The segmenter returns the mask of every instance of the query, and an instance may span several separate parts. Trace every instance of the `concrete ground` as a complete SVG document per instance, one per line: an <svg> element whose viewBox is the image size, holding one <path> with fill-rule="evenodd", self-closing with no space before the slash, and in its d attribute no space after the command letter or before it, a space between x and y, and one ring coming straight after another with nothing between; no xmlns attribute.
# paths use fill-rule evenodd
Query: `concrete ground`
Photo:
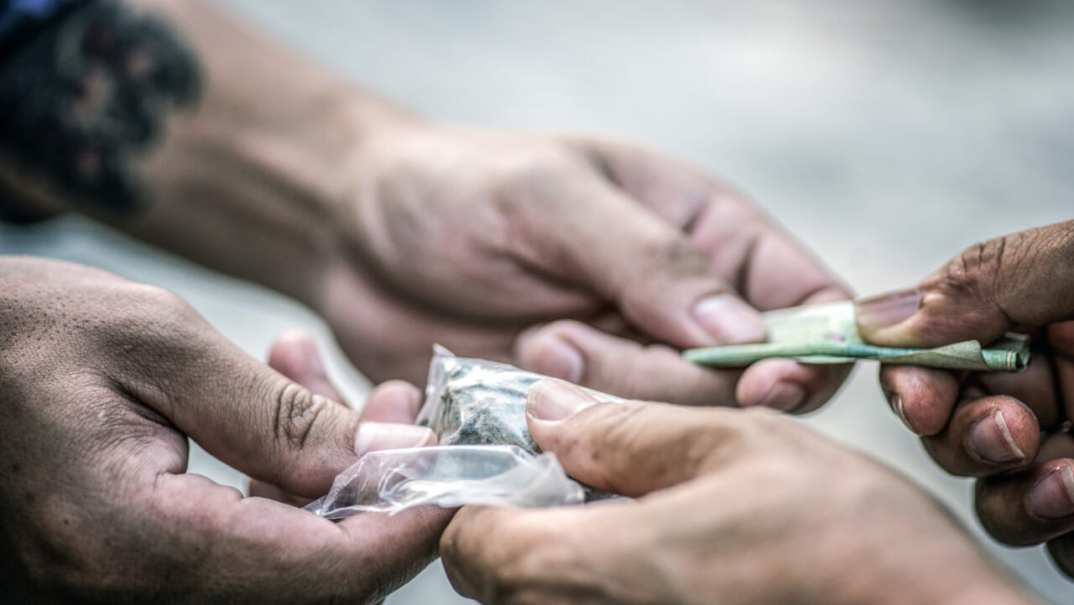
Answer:
<svg viewBox="0 0 1074 605"><path fill-rule="evenodd" d="M534 4L464 0L450 2L229 0L239 12L365 85L435 118L493 127L587 131L636 140L689 159L739 185L809 244L862 294L910 284L969 243L1010 231L1068 218L1074 209L1074 77L1074 3L966 0L697 2L547 1ZM263 355L273 335L292 325L312 329L331 352L330 367L357 398L366 386L340 356L323 325L305 309L270 292L224 278L80 220L68 219L32 229L0 228L0 253L25 253L77 260L170 288L193 302L215 325L253 354ZM807 420L822 431L896 465L948 504L974 532L981 533L970 506L971 482L943 475L889 412L875 383L875 366L864 365L832 404ZM1040 549L1006 549L981 538L993 555L1054 602L1070 602L1074 587L1053 570ZM436 565L390 599L391 604L459 603ZM198 452L192 462L193 469L227 482L241 482L241 476Z"/></svg>

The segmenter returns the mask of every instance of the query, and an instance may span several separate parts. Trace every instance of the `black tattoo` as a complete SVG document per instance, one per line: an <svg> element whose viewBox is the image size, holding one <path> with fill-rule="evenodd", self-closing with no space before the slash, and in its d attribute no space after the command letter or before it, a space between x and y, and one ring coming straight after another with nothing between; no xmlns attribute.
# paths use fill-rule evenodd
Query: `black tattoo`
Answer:
<svg viewBox="0 0 1074 605"><path fill-rule="evenodd" d="M136 176L132 163L161 137L166 118L175 108L195 105L200 96L203 80L197 59L187 44L161 19L134 11L115 0L97 0L59 15L19 46L0 60L0 150L21 168L44 180L77 203L92 205L94 209L120 215L149 203L146 189Z"/></svg>

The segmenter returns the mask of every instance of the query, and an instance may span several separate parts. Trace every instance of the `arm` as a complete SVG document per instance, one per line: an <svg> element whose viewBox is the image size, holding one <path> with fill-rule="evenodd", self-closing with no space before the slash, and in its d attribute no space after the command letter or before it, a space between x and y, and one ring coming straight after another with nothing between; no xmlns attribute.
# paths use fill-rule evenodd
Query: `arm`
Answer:
<svg viewBox="0 0 1074 605"><path fill-rule="evenodd" d="M36 198L76 206L131 233L223 271L267 285L303 301L326 318L350 359L375 382L390 378L423 379L431 345L436 341L470 355L503 360L619 395L694 404L759 405L802 412L817 408L835 392L849 368L840 366L811 367L784 360L767 360L742 371L712 371L680 360L677 348L759 340L765 336L759 310L846 298L849 291L795 239L734 189L693 167L637 147L593 138L481 130L426 122L379 101L276 44L238 26L200 1L144 0L137 5L157 11L198 62L198 102L153 103L159 136L121 156L121 174L144 199L118 206L112 198L88 200L55 189L64 180L33 178L23 190L54 190Z"/></svg>
<svg viewBox="0 0 1074 605"><path fill-rule="evenodd" d="M373 129L404 117L402 113L368 96L273 41L244 28L204 1L138 0L116 10L109 25L131 37L145 36L145 44L130 43L124 54L128 61L97 61L105 75L95 75L90 67L81 75L90 90L95 77L105 78L114 98L97 100L96 108L121 122L135 121L134 113L150 114L150 135L143 145L131 140L107 141L101 127L87 127L80 143L71 144L75 153L101 145L115 147L116 179L133 183L128 190L43 174L41 164L8 155L0 177L23 193L24 203L55 211L76 207L132 234L217 269L273 287L305 301L316 289L312 270L338 237L329 207L347 193L339 171L340 159L352 154ZM171 101L146 104L137 111L126 111L117 98L122 94L147 95L147 88L123 73L139 54L156 51L152 57L176 84L164 85L154 93ZM68 111L96 98L89 92L67 104L56 103L54 111ZM146 12L164 18L151 28L129 16ZM159 30L170 32L169 43L157 44Z"/></svg>

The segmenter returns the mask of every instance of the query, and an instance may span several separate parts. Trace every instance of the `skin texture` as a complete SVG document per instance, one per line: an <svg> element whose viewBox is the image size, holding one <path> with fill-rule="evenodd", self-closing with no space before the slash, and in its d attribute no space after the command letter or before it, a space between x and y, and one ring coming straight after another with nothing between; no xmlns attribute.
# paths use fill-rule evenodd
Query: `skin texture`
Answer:
<svg viewBox="0 0 1074 605"><path fill-rule="evenodd" d="M131 173L144 185L153 204L131 215L94 214L121 229L222 271L261 283L302 300L325 317L353 362L372 379L423 380L432 344L437 341L461 354L500 359L624 396L656 398L687 404L764 405L784 410L809 411L830 398L850 369L846 367L808 367L787 361L764 361L742 372L702 369L677 359L678 348L763 339L758 311L849 297L848 289L792 237L732 188L688 165L633 146L596 139L459 128L425 122L355 87L262 35L245 29L204 1L140 0L130 3L155 14L187 41L201 65L204 84L197 110L169 114L157 144L131 160ZM0 161L0 176L23 193L28 203L59 210L72 206L47 179L28 177Z"/></svg>
<svg viewBox="0 0 1074 605"><path fill-rule="evenodd" d="M1024 373L956 373L936 369L894 366L881 368L880 382L893 408L910 430L919 435L931 456L945 469L957 475L978 477L975 506L983 524L996 539L1008 544L1027 545L1045 542L1060 571L1074 576L1074 445L1068 421L1074 417L1074 242L1074 220L1009 235L968 248L914 289L858 301L859 324L864 336L875 343L903 346L933 346L972 338L987 342L1010 330L1033 334L1035 352L1030 366Z"/></svg>
<svg viewBox="0 0 1074 605"><path fill-rule="evenodd" d="M418 511L389 518L371 514L335 524L270 499L250 497L187 471L187 437L249 476L306 499L326 492L334 476L356 460L355 448L370 450L379 445L360 438L369 426L394 426L424 444L432 437L422 428L382 424L405 420L413 389L391 384L373 393L364 417L324 395L333 394L302 341L284 340L273 350L273 364L309 386L304 387L238 351L176 296L99 271L63 263L4 256L0 261L0 476L0 541L6 555L0 573L18 602L357 602L374 603L422 568L435 553L436 539L450 515L441 510Z"/></svg>
<svg viewBox="0 0 1074 605"><path fill-rule="evenodd" d="M441 540L441 554L455 589L484 603L513 604L627 603L631 604L902 603L1029 603L994 569L982 559L968 539L931 499L884 467L833 444L787 418L761 410L692 409L653 403L600 404L575 386L546 380L530 391L529 428L543 450L555 453L570 475L592 486L636 498L579 507L541 510L465 507L456 515Z"/></svg>

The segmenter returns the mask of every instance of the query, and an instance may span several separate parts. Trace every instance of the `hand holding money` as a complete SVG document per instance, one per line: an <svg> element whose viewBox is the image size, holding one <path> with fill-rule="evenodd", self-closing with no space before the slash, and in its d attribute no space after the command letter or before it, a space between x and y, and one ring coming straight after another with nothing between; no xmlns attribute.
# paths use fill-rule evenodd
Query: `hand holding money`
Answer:
<svg viewBox="0 0 1074 605"><path fill-rule="evenodd" d="M699 364L720 367L744 367L763 359L786 358L809 364L835 364L850 363L860 359L876 360L886 363L984 371L1021 371L1029 362L1028 338L1017 334L1007 334L986 348L978 340L970 339L934 347L906 346L901 347L881 346L866 342L859 333L854 302L848 301L835 303L791 308L766 313L763 317L767 331L767 341L762 343L701 348L684 351L684 358Z"/></svg>
<svg viewBox="0 0 1074 605"><path fill-rule="evenodd" d="M923 281L917 288L858 302L858 328L868 342L895 347L932 347L973 338L989 344L1011 330L1033 334L1034 350L1026 371L1019 373L970 373L911 366L883 366L880 373L881 385L894 410L912 432L923 436L924 446L940 465L954 474L979 477L976 508L986 529L1002 542L1021 545L1045 542L1059 567L1069 574L1074 572L1074 443L1069 423L1074 416L1074 220L1006 236L971 247Z"/></svg>

